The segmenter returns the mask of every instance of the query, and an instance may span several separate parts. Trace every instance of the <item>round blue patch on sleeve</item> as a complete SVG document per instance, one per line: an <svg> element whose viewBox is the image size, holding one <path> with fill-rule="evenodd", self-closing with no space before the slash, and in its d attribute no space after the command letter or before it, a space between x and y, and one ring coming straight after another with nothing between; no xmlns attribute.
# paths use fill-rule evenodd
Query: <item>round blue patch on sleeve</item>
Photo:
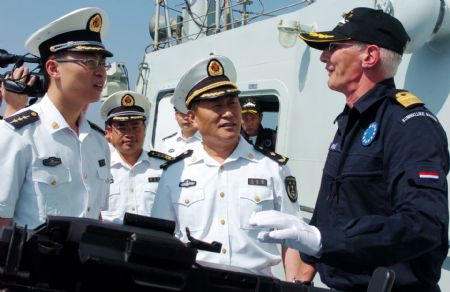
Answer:
<svg viewBox="0 0 450 292"><path fill-rule="evenodd" d="M370 145L373 141L377 133L378 127L378 123L374 122L372 122L364 132L361 139L361 144L362 146L366 146Z"/></svg>

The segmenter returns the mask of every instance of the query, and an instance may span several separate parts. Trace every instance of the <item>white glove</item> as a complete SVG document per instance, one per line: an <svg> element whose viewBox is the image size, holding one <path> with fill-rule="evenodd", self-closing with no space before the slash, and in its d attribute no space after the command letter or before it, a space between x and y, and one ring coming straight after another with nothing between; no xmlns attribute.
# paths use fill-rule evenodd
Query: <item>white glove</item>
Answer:
<svg viewBox="0 0 450 292"><path fill-rule="evenodd" d="M263 228L276 229L272 231L262 231L258 234L258 238L260 241L272 243L281 243L287 246L298 250L303 253L313 256L319 256L321 248L321 232L314 226L309 225L302 220L304 219L292 215L273 210L272 210L253 213L249 220L249 224Z"/></svg>

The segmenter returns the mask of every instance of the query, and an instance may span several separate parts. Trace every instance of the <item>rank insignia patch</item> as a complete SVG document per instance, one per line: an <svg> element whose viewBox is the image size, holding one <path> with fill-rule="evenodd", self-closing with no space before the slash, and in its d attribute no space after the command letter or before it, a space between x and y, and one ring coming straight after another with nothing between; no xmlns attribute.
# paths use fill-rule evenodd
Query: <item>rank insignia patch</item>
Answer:
<svg viewBox="0 0 450 292"><path fill-rule="evenodd" d="M106 164L105 159L102 159L98 161L98 163L100 167L104 167Z"/></svg>
<svg viewBox="0 0 450 292"><path fill-rule="evenodd" d="M378 123L374 122L369 125L369 126L364 132L361 138L361 144L362 146L366 146L370 145L375 138L378 128Z"/></svg>
<svg viewBox="0 0 450 292"><path fill-rule="evenodd" d="M183 187L187 188L189 187L196 186L196 181L193 181L189 179L185 179L184 181L179 183L179 187Z"/></svg>
<svg viewBox="0 0 450 292"><path fill-rule="evenodd" d="M248 185L252 185L267 186L267 181L266 179L252 178L248 178Z"/></svg>
<svg viewBox="0 0 450 292"><path fill-rule="evenodd" d="M160 177L149 177L148 180L149 183L156 183L160 181Z"/></svg>
<svg viewBox="0 0 450 292"><path fill-rule="evenodd" d="M291 202L296 202L298 197L297 186L295 177L291 176L287 176L285 179L285 186L287 194Z"/></svg>

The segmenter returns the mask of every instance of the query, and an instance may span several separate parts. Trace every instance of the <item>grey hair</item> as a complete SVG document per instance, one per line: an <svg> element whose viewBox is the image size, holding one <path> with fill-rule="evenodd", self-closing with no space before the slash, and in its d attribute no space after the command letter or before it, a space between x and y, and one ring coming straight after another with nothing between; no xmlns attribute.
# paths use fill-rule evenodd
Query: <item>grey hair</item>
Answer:
<svg viewBox="0 0 450 292"><path fill-rule="evenodd" d="M398 53L388 49L380 47L380 68L382 77L385 79L393 77L396 73L399 65L400 64L402 59L402 55L398 54ZM368 44L362 42L354 41L353 44L361 49L363 49L368 46Z"/></svg>
<svg viewBox="0 0 450 292"><path fill-rule="evenodd" d="M380 67L382 76L386 79L389 78L393 77L396 73L399 65L402 59L402 55L398 53L388 49L382 48L380 48Z"/></svg>

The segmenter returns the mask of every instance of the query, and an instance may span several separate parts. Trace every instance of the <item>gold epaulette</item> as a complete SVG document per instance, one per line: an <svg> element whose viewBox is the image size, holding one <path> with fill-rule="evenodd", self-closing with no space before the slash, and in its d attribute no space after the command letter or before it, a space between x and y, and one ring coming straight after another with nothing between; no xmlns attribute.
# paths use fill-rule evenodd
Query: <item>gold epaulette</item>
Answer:
<svg viewBox="0 0 450 292"><path fill-rule="evenodd" d="M153 151L149 151L148 154L149 157L153 157L165 160L166 161L171 161L175 159L175 158L171 156L164 153L152 150Z"/></svg>
<svg viewBox="0 0 450 292"><path fill-rule="evenodd" d="M186 158L191 156L193 152L193 150L186 150L186 151L177 156L172 160L166 162L160 165L160 168L165 170L166 169L171 165Z"/></svg>
<svg viewBox="0 0 450 292"><path fill-rule="evenodd" d="M288 162L289 158L286 157L276 153L272 151L261 146L254 146L255 150L256 150L261 153L273 160L280 164L280 165L284 165Z"/></svg>
<svg viewBox="0 0 450 292"><path fill-rule="evenodd" d="M103 135L105 135L105 133L103 129L99 126L92 122L88 121L89 124L91 128L97 131Z"/></svg>
<svg viewBox="0 0 450 292"><path fill-rule="evenodd" d="M33 123L39 120L39 116L37 112L31 110L28 110L24 111L9 117L4 120L9 123L11 125L16 129L22 128L26 125Z"/></svg>
<svg viewBox="0 0 450 292"><path fill-rule="evenodd" d="M422 105L424 104L419 98L408 91L400 91L396 93L395 97L397 102L403 106L403 107L408 108L417 105Z"/></svg>

